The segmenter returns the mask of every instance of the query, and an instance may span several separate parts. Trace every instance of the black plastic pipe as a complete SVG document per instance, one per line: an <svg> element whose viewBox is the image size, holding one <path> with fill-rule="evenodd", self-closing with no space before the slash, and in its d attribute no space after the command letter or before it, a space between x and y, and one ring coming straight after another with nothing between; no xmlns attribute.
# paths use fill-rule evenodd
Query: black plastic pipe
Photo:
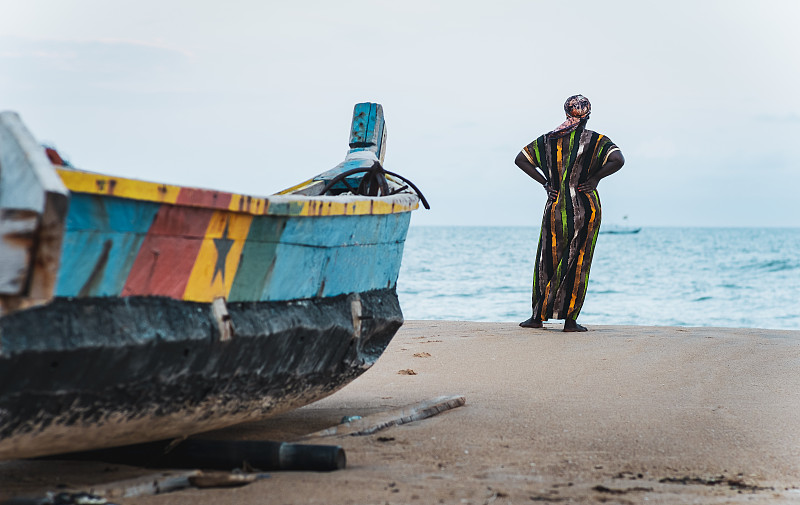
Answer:
<svg viewBox="0 0 800 505"><path fill-rule="evenodd" d="M263 471L332 471L346 468L346 457L344 449L340 446L295 444L283 442L267 441L238 441L195 439L187 439L175 444L168 441L163 441L52 456L40 459L81 460L92 460L154 468L207 469L220 470L231 470L237 468L250 468Z"/></svg>

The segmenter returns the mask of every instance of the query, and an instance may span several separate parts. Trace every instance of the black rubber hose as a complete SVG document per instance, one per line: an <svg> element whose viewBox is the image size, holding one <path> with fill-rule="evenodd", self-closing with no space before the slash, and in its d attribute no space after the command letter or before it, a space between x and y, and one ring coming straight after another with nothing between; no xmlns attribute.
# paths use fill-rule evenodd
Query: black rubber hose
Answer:
<svg viewBox="0 0 800 505"><path fill-rule="evenodd" d="M322 196L335 184L349 176L354 174L364 172L377 173L385 176L387 174L400 179L409 185L416 193L419 197L425 209L430 209L430 206L421 191L408 179L398 174L383 169L377 161L372 167L366 168L360 168L352 169L337 175L324 186L321 192ZM388 186L386 191L388 194Z"/></svg>
<svg viewBox="0 0 800 505"><path fill-rule="evenodd" d="M317 445L295 444L263 440L255 441L190 439L174 444L169 440L45 457L41 459L96 461L154 468L170 468L216 470L228 470L247 467L265 471L295 470L310 471L331 471L346 468L346 456L342 447L333 445Z"/></svg>

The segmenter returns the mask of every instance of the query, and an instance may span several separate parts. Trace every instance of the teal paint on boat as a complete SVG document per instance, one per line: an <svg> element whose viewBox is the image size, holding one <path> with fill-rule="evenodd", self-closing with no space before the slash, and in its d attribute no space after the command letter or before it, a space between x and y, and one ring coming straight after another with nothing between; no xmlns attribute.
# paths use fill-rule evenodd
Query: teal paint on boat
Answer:
<svg viewBox="0 0 800 505"><path fill-rule="evenodd" d="M73 193L66 221L66 228L62 246L62 257L54 295L67 297L84 296L119 296L150 226L161 205L156 203L122 199L113 197Z"/></svg>
<svg viewBox="0 0 800 505"><path fill-rule="evenodd" d="M277 301L314 298L318 296L324 273L328 267L332 250L328 248L311 247L304 245L279 243L276 248L276 257L270 280L261 295L261 301Z"/></svg>
<svg viewBox="0 0 800 505"><path fill-rule="evenodd" d="M395 255L402 254L403 243L391 243L338 249L334 251L328 264L324 276L324 288L321 296L335 296L344 293L343 289L352 289L356 292L360 292L385 288L395 288L400 265L395 259ZM360 272L365 275L354 275L354 272Z"/></svg>
<svg viewBox="0 0 800 505"><path fill-rule="evenodd" d="M410 213L400 213L398 214L354 216L334 216L307 218L297 218L289 220L282 236L282 242L301 244L317 247L329 247L404 241L407 228L410 218Z"/></svg>
<svg viewBox="0 0 800 505"><path fill-rule="evenodd" d="M139 234L147 233L153 220L161 205L161 203L118 198L112 196L81 193L71 193L70 208L66 222L67 232L86 230L106 232L135 233Z"/></svg>
<svg viewBox="0 0 800 505"><path fill-rule="evenodd" d="M354 108L353 119L351 129L351 134L349 144L351 148L375 147L380 150L380 141L382 137L384 125L384 119L381 105L374 103L359 103Z"/></svg>
<svg viewBox="0 0 800 505"><path fill-rule="evenodd" d="M299 215L303 208L303 204L299 202L271 202L268 212L269 214L286 215L291 216L295 215Z"/></svg>
<svg viewBox="0 0 800 505"><path fill-rule="evenodd" d="M241 261L228 298L232 302L241 301L263 300L263 294L270 280L274 268L276 251L288 218L280 216L260 216L254 218L251 224L247 239L243 248Z"/></svg>
<svg viewBox="0 0 800 505"><path fill-rule="evenodd" d="M288 221L275 252L276 259L270 281L262 295L262 301L273 301L336 295L392 287L396 285L403 247L410 219L410 213L363 216L340 216L305 218L293 218Z"/></svg>
<svg viewBox="0 0 800 505"><path fill-rule="evenodd" d="M346 216L257 216L253 219L228 299L232 301L275 301L330 296L395 286L402 256L402 246L410 219L410 213ZM73 195L73 210L68 217L56 294L67 297L88 296L119 296L155 216L162 204L78 193ZM353 268L360 270L359 275L352 275Z"/></svg>

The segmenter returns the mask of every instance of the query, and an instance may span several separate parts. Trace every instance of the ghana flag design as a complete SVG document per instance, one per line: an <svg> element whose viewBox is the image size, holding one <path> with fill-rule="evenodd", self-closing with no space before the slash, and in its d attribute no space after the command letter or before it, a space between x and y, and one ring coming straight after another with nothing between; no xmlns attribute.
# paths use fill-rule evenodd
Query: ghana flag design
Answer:
<svg viewBox="0 0 800 505"><path fill-rule="evenodd" d="M530 162L541 169L551 186L559 191L557 199L546 204L543 218L534 271L532 302L533 313L543 319L577 319L585 298L591 263L601 220L601 206L597 190L587 193L578 191L577 186L584 182L604 164L611 152L618 148L608 137L589 130L578 129L565 136L553 139L544 134L522 149Z"/></svg>
<svg viewBox="0 0 800 505"><path fill-rule="evenodd" d="M186 301L209 302L221 296L230 301L264 301L308 298L390 287L396 283L405 232L415 202L394 196L389 202L372 199L319 199L283 196L259 198L209 190L181 187L63 169L58 172L71 194L55 296L68 297L163 296ZM365 269L370 275L352 276L353 269Z"/></svg>

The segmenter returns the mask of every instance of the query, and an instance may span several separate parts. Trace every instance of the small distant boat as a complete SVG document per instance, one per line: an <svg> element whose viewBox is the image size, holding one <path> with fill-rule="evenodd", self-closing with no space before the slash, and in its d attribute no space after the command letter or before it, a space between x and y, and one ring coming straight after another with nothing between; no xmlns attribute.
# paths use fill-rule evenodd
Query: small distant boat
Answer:
<svg viewBox="0 0 800 505"><path fill-rule="evenodd" d="M617 224L601 225L599 233L608 234L635 234L641 232L641 227L634 227L623 224L621 225ZM624 216L622 220L627 222L628 216Z"/></svg>
<svg viewBox="0 0 800 505"><path fill-rule="evenodd" d="M14 112L0 113L0 459L26 458L168 439L260 419L311 403L340 389L373 365L404 321L395 289L411 212L426 200L411 182L382 168L386 135L382 107L372 102L355 105L348 157L335 168L274 196L258 197L156 183L77 170L61 165L54 152L46 153Z"/></svg>
<svg viewBox="0 0 800 505"><path fill-rule="evenodd" d="M614 225L601 225L599 233L606 234L635 234L641 232L641 227L633 227Z"/></svg>

